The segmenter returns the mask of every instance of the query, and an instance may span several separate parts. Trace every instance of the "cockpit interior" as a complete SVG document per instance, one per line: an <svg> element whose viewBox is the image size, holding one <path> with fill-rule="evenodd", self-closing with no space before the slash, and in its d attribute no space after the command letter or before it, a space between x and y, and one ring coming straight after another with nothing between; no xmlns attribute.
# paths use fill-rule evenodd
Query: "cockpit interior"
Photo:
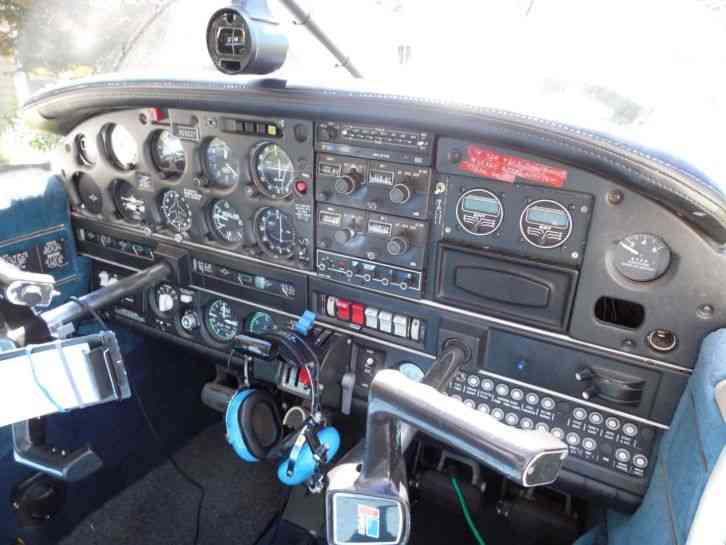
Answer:
<svg viewBox="0 0 726 545"><path fill-rule="evenodd" d="M604 134L518 113L411 96L231 75L270 73L284 61L287 40L259 9L267 2L233 2L204 20L205 54L226 79L93 77L41 90L21 105L25 122L59 137L50 164L0 167L0 347L0 539L9 544L184 543L383 545L459 543L537 545L702 545L724 543L723 492L726 482L726 299L723 280L726 246L726 195L718 184L681 160Z"/></svg>

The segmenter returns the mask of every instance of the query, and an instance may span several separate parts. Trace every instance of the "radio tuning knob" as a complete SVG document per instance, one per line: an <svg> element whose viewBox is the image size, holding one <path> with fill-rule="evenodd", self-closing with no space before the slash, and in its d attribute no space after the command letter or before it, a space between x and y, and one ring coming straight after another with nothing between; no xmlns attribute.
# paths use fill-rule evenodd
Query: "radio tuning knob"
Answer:
<svg viewBox="0 0 726 545"><path fill-rule="evenodd" d="M337 230L334 234L334 238L336 243L341 245L346 243L350 240L355 236L355 230L349 228Z"/></svg>
<svg viewBox="0 0 726 545"><path fill-rule="evenodd" d="M400 183L393 186L389 192L389 199L392 203L397 204L404 204L408 202L412 197L412 193L411 189L408 184L404 183Z"/></svg>
<svg viewBox="0 0 726 545"><path fill-rule="evenodd" d="M360 186L362 182L362 175L353 169L344 175L337 177L334 186L336 192L343 195L350 195L356 191Z"/></svg>
<svg viewBox="0 0 726 545"><path fill-rule="evenodd" d="M408 250L410 245L408 240L402 236L393 236L388 242L386 246L387 252L392 256L399 256L405 254Z"/></svg>

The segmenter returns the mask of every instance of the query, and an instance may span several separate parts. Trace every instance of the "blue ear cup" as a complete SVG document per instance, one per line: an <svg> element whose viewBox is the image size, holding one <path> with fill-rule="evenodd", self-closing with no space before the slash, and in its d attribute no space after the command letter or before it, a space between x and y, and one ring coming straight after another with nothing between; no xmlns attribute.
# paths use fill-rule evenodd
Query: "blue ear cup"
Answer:
<svg viewBox="0 0 726 545"><path fill-rule="evenodd" d="M279 443L282 435L282 428L278 409L274 398L268 393L262 390L246 389L237 391L230 400L225 416L225 421L228 441L238 456L248 462L256 462L266 457L269 452Z"/></svg>
<svg viewBox="0 0 726 545"><path fill-rule="evenodd" d="M288 466L288 457L285 457L278 466L277 476L280 481L284 484L290 486L298 485L303 483L313 475L316 465L310 446L306 443L303 447L296 461L292 475L288 476L287 472ZM340 446L340 435L336 428L330 426L324 428L317 432L318 439L327 449L326 458L326 462L330 462L336 454Z"/></svg>

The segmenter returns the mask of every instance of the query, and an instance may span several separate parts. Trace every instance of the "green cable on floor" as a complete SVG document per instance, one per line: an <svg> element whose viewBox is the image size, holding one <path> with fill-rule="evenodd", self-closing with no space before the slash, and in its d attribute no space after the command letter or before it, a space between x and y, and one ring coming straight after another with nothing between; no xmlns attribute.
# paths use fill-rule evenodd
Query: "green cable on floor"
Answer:
<svg viewBox="0 0 726 545"><path fill-rule="evenodd" d="M451 476L451 482L455 491L464 515L470 529L476 540L479 545L486 545L485 542L479 532L474 523L462 492L455 477Z"/></svg>

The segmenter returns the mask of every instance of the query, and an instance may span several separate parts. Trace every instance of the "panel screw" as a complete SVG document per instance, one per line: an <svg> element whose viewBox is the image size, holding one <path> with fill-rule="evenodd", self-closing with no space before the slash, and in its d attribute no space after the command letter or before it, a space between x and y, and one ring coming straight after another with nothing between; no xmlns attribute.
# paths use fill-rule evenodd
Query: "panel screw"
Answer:
<svg viewBox="0 0 726 545"><path fill-rule="evenodd" d="M635 341L631 339L626 339L621 343L621 347L625 350L629 350L627 351L634 350L636 346L636 345Z"/></svg>
<svg viewBox="0 0 726 545"><path fill-rule="evenodd" d="M577 259L579 258L579 253L575 251L571 253L571 258L576 260Z"/></svg>
<svg viewBox="0 0 726 545"><path fill-rule="evenodd" d="M608 193L607 196L608 203L612 205L616 205L620 204L623 200L624 196L621 190L613 190Z"/></svg>
<svg viewBox="0 0 726 545"><path fill-rule="evenodd" d="M714 307L709 304L701 304L697 310L697 314L702 318L706 319L712 317L714 312Z"/></svg>

